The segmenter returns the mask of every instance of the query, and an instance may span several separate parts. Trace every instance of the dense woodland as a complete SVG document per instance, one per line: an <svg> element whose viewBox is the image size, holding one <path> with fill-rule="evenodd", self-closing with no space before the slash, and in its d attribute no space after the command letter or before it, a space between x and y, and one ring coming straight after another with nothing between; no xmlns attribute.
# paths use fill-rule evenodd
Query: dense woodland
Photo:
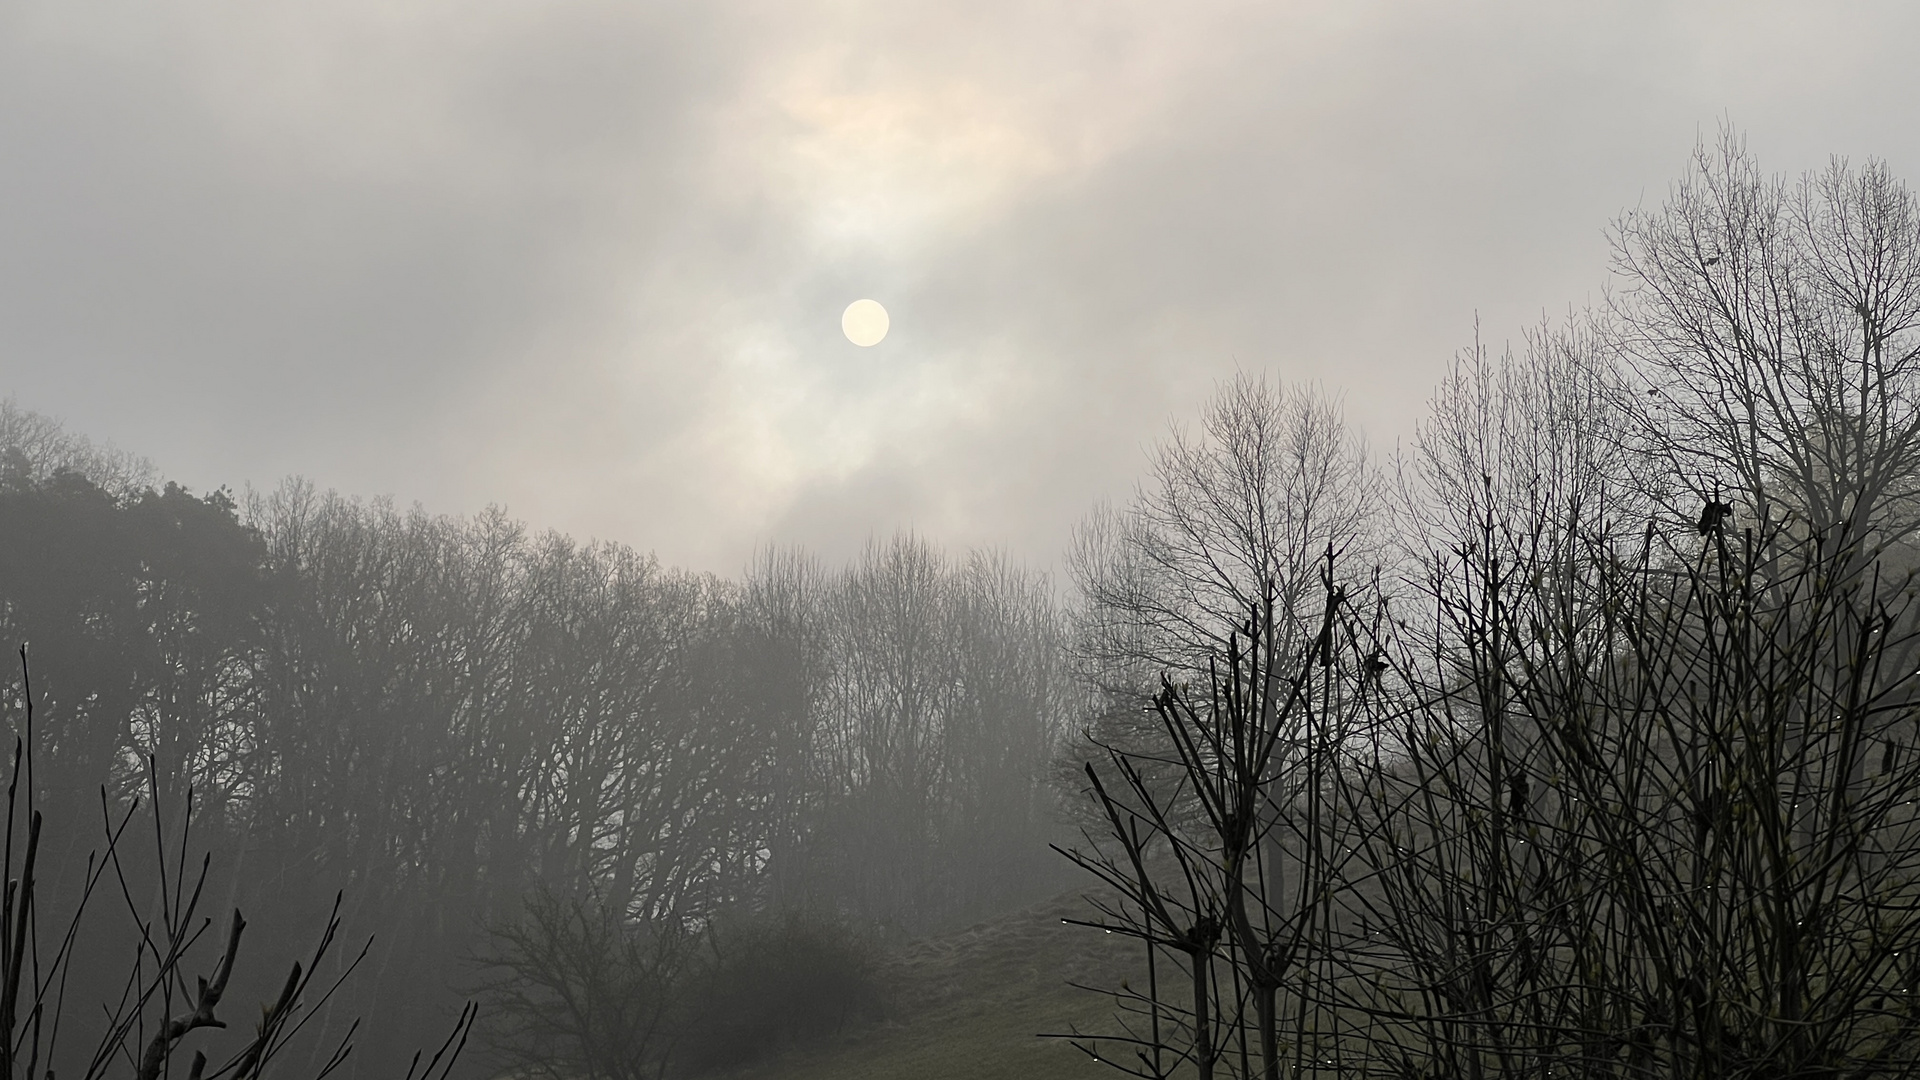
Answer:
<svg viewBox="0 0 1920 1080"><path fill-rule="evenodd" d="M796 913L885 942L1007 908L1060 884L1059 866L1041 844L1053 817L1045 770L1071 706L1061 616L1046 582L987 552L956 558L911 535L877 542L854 565L828 570L799 552L770 552L739 581L675 572L628 548L533 534L497 511L461 520L352 501L295 483L249 501L150 485L136 463L98 452L39 416L10 405L0 417L8 464L0 489L0 614L6 640L30 643L38 794L60 844L41 877L70 885L101 840L101 790L111 806L147 795L151 759L157 805L177 822L192 792L194 847L214 854L209 893L240 907L269 937L316 934L339 891L347 934L376 935L371 953L337 998L338 1017L369 1016L356 1057L386 1071L451 1018L463 997L496 984L494 939L523 916L530 895L568 898L642 922ZM125 966L95 955L74 976L106 975L69 993L112 997Z"/></svg>
<svg viewBox="0 0 1920 1080"><path fill-rule="evenodd" d="M1072 592L991 553L952 555L910 534L877 541L844 568L772 549L736 580L676 572L631 549L533 533L501 512L445 519L287 484L268 494L190 493L16 405L0 409L0 625L28 648L36 722L26 730L24 682L11 683L8 714L32 750L24 785L48 819L39 908L70 909L124 807L137 804L112 877L129 912L77 941L69 997L111 1001L164 955L139 939L139 913L193 877L191 852L208 851L207 908L247 910L266 968L235 1000L270 999L282 965L340 909L343 940L377 934L358 969L281 1061L317 1074L354 1015L368 1018L345 1069L391 1070L480 999L473 1069L614 1080L697 1074L886 1012L869 959L899 941L1005 911L1082 881L1089 947L1134 949L1138 975L1110 988L1112 1025L1060 1034L1102 1067L1146 1077L1894 1077L1920 1072L1920 587L1920 207L1880 164L1771 178L1730 134L1702 149L1665 204L1614 224L1615 289L1603 307L1536 330L1514 350L1461 354L1409 448L1386 462L1369 453L1322 391L1243 374L1159 444L1133 498L1091 512L1068 553ZM0 990L0 1029L28 1024Z"/></svg>

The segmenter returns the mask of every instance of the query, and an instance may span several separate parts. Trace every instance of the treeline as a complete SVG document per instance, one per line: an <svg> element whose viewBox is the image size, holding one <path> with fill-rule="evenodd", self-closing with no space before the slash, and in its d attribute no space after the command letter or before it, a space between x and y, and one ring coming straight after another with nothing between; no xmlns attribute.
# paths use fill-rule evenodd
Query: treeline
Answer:
<svg viewBox="0 0 1920 1080"><path fill-rule="evenodd" d="M483 988L501 930L521 925L532 897L585 902L637 925L800 914L837 932L899 936L986 915L1058 883L1041 841L1053 827L1046 767L1072 709L1061 618L1047 581L987 552L954 558L912 535L875 543L849 567L829 569L799 552L768 552L739 581L675 571L629 548L532 533L496 510L463 520L353 501L296 482L249 501L146 484L138 467L61 436L42 419L6 404L0 480L0 639L28 643L37 708L33 780L54 832L47 904L72 889L98 840L103 786L109 808L146 794L148 763L169 830L194 800L193 844L213 853L209 893L241 907L269 941L321 926L336 891L345 891L344 932L378 937L325 1020L338 1033L353 1015L369 1016L354 1062L386 1070L456 1012L461 993ZM93 940L102 985L69 987L75 1001L114 993L116 936ZM8 717L19 724L19 673L8 681Z"/></svg>
<svg viewBox="0 0 1920 1080"><path fill-rule="evenodd" d="M255 913L269 942L311 932L343 889L347 930L380 932L361 977L322 1022L373 1017L366 1064L379 1069L444 1025L462 988L491 994L506 1072L565 1080L685 1075L876 1006L859 936L910 934L1001 909L1057 883L1038 841L1052 834L1056 760L1085 830L1067 856L1099 879L1092 939L1136 950L1137 975L1110 989L1115 1025L1067 1035L1093 1058L1137 1077L1885 1077L1920 1074L1920 269L1920 201L1881 164L1772 178L1727 134L1658 207L1618 221L1609 301L1496 356L1477 346L1454 365L1405 455L1381 469L1320 392L1243 375L1220 388L1192 433L1175 429L1132 501L1091 514L1069 555L1078 601L1064 612L1043 580L989 554L952 558L910 535L875 544L846 568L770 551L736 581L673 571L629 549L532 534L500 513L443 519L288 486L247 503L153 484L151 469L0 407L0 630L34 650L33 786L52 821L94 820L149 788L167 817L140 817L166 852L191 791L216 894ZM41 902L57 911L86 867L86 839L66 832ZM125 932L79 943L91 957L131 949ZM112 999L106 981L68 990L79 1001Z"/></svg>

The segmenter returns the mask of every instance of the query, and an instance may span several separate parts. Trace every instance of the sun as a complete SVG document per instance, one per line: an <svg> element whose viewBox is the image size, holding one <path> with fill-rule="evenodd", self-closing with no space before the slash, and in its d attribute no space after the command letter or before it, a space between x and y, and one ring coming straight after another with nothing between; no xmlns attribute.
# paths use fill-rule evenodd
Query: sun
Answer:
<svg viewBox="0 0 1920 1080"><path fill-rule="evenodd" d="M858 299L848 306L843 313L841 323L846 337L855 345L869 347L877 344L885 338L890 327L890 320L886 310L879 302L869 299Z"/></svg>

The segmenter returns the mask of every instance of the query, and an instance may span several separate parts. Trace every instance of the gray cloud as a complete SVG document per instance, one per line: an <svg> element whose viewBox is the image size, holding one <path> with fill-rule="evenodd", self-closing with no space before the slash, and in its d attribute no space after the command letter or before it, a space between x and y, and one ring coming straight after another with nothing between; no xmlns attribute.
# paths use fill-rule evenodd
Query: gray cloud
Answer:
<svg viewBox="0 0 1920 1080"><path fill-rule="evenodd" d="M1920 25L1903 5L1166 4L333 4L299 10L27 0L0 13L0 391L141 452L190 484L270 484L284 473L460 512L498 501L537 524L627 541L681 564L732 572L760 542L800 540L835 556L907 524L957 543L998 543L1044 565L1092 501L1125 492L1150 441L1237 366L1325 382L1381 447L1405 433L1448 357L1480 327L1496 346L1543 316L1597 298L1606 281L1605 223L1631 204L1659 199L1699 133L1731 118L1773 169L1800 170L1837 153L1880 156L1920 180L1919 78L1897 50ZM862 295L888 304L895 330L870 351L839 337L839 309Z"/></svg>

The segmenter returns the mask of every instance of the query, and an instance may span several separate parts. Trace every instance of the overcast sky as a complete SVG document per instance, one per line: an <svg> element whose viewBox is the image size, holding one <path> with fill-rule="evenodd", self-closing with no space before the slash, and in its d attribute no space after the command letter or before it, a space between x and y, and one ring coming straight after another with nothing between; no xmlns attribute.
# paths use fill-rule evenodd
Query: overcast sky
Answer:
<svg viewBox="0 0 1920 1080"><path fill-rule="evenodd" d="M550 2L0 0L0 394L134 452L196 489L305 475L321 486L464 514L495 502L537 526L632 544L678 565L733 574L763 542L801 542L837 559L900 527L1053 565L1071 527L1096 500L1128 493L1150 444L1237 368L1325 384L1381 452L1407 435L1450 356L1481 331L1496 347L1539 319L1599 300L1608 282L1607 224L1627 207L1660 201L1697 140L1730 118L1770 170L1798 172L1837 154L1880 158L1920 182L1920 4L1162 1ZM892 312L887 340L863 350L840 334L841 309L865 296Z"/></svg>

